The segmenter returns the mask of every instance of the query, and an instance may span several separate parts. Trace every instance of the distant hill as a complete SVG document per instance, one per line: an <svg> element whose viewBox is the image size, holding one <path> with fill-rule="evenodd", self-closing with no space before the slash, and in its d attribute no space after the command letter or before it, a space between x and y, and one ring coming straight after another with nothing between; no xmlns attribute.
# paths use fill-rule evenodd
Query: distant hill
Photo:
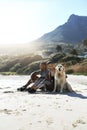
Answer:
<svg viewBox="0 0 87 130"><path fill-rule="evenodd" d="M43 36L35 41L38 43L59 43L57 42L70 43L74 44L77 43L81 43L83 39L87 38L87 16L80 16L72 14L69 18L66 23L58 27L54 30L53 31L43 35Z"/></svg>
<svg viewBox="0 0 87 130"><path fill-rule="evenodd" d="M28 54L35 53L37 49L37 45L36 47L35 44L27 43L23 44L7 44L3 45L5 44L0 44L0 56L5 55L11 55L9 56L13 55L18 56L16 55L21 55Z"/></svg>
<svg viewBox="0 0 87 130"><path fill-rule="evenodd" d="M85 47L81 46L80 48L77 44L82 42L82 40L87 39L87 16L80 16L72 14L69 18L66 23L58 27L54 30L50 32L45 34L41 37L36 40L31 42L31 43L20 44L2 45L0 47L0 55L21 55L33 53L37 54L35 53L41 50L40 55L42 55L42 50L45 51L45 50L48 51L55 52L56 48L56 45L61 44L62 47L64 52L70 52L74 44L75 46L76 44L75 48L80 50L81 53L81 49L84 48L86 50L87 50L87 46ZM82 51L84 51L83 49Z"/></svg>

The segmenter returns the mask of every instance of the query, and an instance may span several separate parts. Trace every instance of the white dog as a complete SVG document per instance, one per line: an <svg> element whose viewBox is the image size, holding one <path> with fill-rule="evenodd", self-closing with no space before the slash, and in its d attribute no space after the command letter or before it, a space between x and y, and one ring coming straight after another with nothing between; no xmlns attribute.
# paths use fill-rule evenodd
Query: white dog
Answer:
<svg viewBox="0 0 87 130"><path fill-rule="evenodd" d="M55 83L53 92L55 92L59 90L61 94L62 92L63 94L63 90L66 89L70 92L74 92L73 91L70 84L66 81L65 67L64 69L63 65L60 64L56 66L55 71Z"/></svg>

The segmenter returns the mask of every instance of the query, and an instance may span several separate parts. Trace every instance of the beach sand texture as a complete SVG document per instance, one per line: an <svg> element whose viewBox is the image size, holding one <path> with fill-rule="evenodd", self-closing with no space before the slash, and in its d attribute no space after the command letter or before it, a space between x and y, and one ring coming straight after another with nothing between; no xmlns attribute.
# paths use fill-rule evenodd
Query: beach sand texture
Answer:
<svg viewBox="0 0 87 130"><path fill-rule="evenodd" d="M22 86L28 81L29 77L30 76L0 76L0 130L87 130L87 76L80 76L68 75L68 81L76 92L77 93L67 93L63 94L51 93L42 93L30 94L26 92L17 92L16 90L17 88Z"/></svg>

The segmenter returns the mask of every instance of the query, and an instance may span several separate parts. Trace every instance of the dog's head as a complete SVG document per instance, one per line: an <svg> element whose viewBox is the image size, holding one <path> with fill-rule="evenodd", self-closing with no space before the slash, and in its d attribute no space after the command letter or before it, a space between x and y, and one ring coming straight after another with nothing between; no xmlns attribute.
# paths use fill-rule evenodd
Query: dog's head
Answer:
<svg viewBox="0 0 87 130"><path fill-rule="evenodd" d="M61 73L65 72L65 69L63 65L62 64L58 64L56 67L56 70L58 74L63 74Z"/></svg>

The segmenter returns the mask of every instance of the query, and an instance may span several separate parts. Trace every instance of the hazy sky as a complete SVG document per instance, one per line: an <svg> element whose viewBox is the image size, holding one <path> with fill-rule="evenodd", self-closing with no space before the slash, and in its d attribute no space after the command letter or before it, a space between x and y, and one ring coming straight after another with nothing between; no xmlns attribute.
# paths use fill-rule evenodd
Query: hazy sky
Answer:
<svg viewBox="0 0 87 130"><path fill-rule="evenodd" d="M87 16L87 0L0 0L0 44L17 43L27 43L38 38L39 37L43 35L43 34L53 30L54 29L58 26L66 22L68 18L71 14L83 15Z"/></svg>

